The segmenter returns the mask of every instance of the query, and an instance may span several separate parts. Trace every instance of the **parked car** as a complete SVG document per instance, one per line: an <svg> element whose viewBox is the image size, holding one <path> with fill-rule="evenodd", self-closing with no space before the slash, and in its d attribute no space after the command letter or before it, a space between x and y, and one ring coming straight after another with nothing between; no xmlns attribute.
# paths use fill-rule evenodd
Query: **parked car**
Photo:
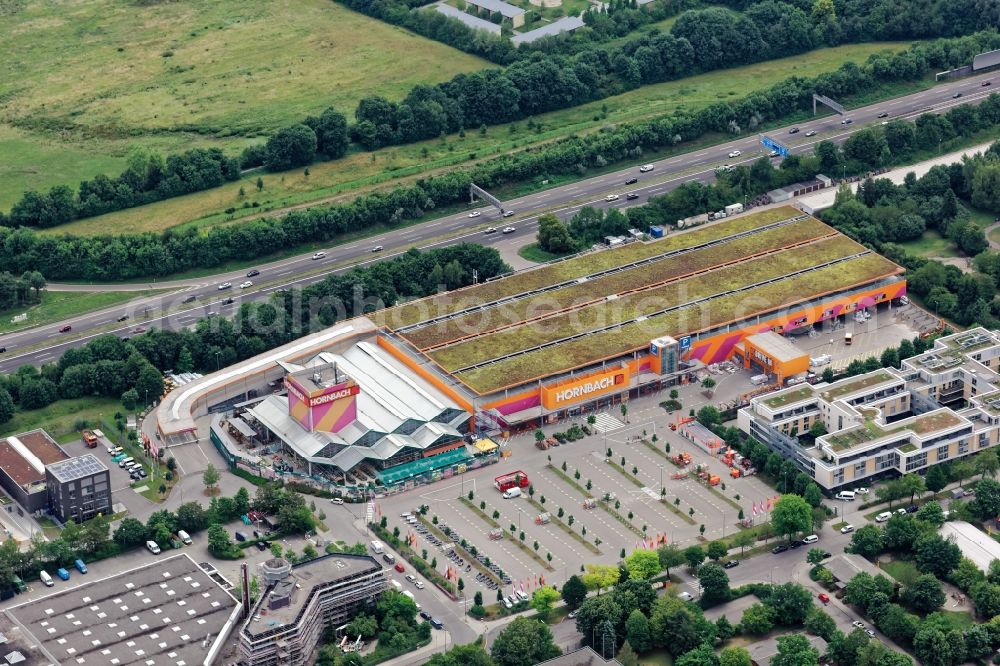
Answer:
<svg viewBox="0 0 1000 666"><path fill-rule="evenodd" d="M853 627L864 630L866 627L864 623L858 620L856 620L851 623Z"/></svg>
<svg viewBox="0 0 1000 666"><path fill-rule="evenodd" d="M855 493L859 494L866 495L870 494L870 489L867 487L860 487L855 489Z"/></svg>
<svg viewBox="0 0 1000 666"><path fill-rule="evenodd" d="M425 585L422 581L417 580L414 584L414 586L418 589L424 589Z"/></svg>
<svg viewBox="0 0 1000 666"><path fill-rule="evenodd" d="M725 569L731 569L736 567L739 566L739 561L735 560L732 560L725 562L725 564L723 565Z"/></svg>
<svg viewBox="0 0 1000 666"><path fill-rule="evenodd" d="M569 613L567 617L570 619L574 619L576 618L578 614L578 610L574 610Z"/></svg>
<svg viewBox="0 0 1000 666"><path fill-rule="evenodd" d="M82 574L87 574L88 570L85 564L82 559L75 559L74 564L75 568Z"/></svg>
<svg viewBox="0 0 1000 666"><path fill-rule="evenodd" d="M819 593L818 597L819 601L820 601L825 604L829 603L830 599L828 595L825 593Z"/></svg>
<svg viewBox="0 0 1000 666"><path fill-rule="evenodd" d="M160 554L161 550L157 543L151 540L147 540L146 545L147 549L153 554Z"/></svg>
<svg viewBox="0 0 1000 666"><path fill-rule="evenodd" d="M415 583L417 581L416 580L415 576L411 574L407 574L404 579L411 583Z"/></svg>
<svg viewBox="0 0 1000 666"><path fill-rule="evenodd" d="M261 541L257 541L255 544L259 551L263 551L268 550L268 546L264 544L265 543Z"/></svg>
<svg viewBox="0 0 1000 666"><path fill-rule="evenodd" d="M790 542L789 547L792 549L796 549L806 544L801 540L794 540Z"/></svg>
<svg viewBox="0 0 1000 666"><path fill-rule="evenodd" d="M66 581L70 579L70 575L68 571L64 568L58 568L56 572L57 575L61 580Z"/></svg>
<svg viewBox="0 0 1000 666"><path fill-rule="evenodd" d="M788 545L784 544L779 544L773 548L771 552L774 554L779 554L784 552L789 549Z"/></svg>
<svg viewBox="0 0 1000 666"><path fill-rule="evenodd" d="M342 505L344 504L344 500L339 497L335 497L331 499L331 503L337 505Z"/></svg>
<svg viewBox="0 0 1000 666"><path fill-rule="evenodd" d="M847 534L854 531L855 527L851 524L846 524L839 530L843 534Z"/></svg>
<svg viewBox="0 0 1000 666"><path fill-rule="evenodd" d="M430 621L432 616L427 612L422 610L419 614L419 616L423 619L427 621Z"/></svg>

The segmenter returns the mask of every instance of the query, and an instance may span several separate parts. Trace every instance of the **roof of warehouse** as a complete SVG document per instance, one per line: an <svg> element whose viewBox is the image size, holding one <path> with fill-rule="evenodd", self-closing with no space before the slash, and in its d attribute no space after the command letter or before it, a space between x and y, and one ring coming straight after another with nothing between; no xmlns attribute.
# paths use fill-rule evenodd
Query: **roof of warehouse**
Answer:
<svg viewBox="0 0 1000 666"><path fill-rule="evenodd" d="M70 458L44 430L39 429L0 439L0 468L20 486L42 482L45 478L44 466ZM20 451L18 444L22 445L29 455L42 465L41 470Z"/></svg>
<svg viewBox="0 0 1000 666"><path fill-rule="evenodd" d="M92 579L81 585L66 584L56 592L10 608L5 613L32 633L45 650L61 663L147 664L152 665L194 666L203 662L208 649L202 644L207 636L216 639L238 603L216 583L186 554L154 560L140 567L101 579Z"/></svg>
<svg viewBox="0 0 1000 666"><path fill-rule="evenodd" d="M747 341L757 348L765 353L772 359L779 362L788 362L802 357L807 354L799 349L786 338L772 331L765 332L746 337Z"/></svg>
<svg viewBox="0 0 1000 666"><path fill-rule="evenodd" d="M711 329L740 317L771 311L808 299L865 285L902 272L902 268L793 208L781 207L679 233L660 240L591 253L465 289L405 304L372 316L443 369L481 395L611 359L644 347L650 340L667 334L676 337ZM785 357L789 352L775 344L775 353ZM754 304L754 312L744 312L746 303Z"/></svg>

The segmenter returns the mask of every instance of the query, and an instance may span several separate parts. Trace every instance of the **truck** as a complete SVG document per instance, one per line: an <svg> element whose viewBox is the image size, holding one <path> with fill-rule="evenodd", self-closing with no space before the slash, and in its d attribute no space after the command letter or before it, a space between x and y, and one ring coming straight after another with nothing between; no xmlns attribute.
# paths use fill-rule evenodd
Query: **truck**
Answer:
<svg viewBox="0 0 1000 666"><path fill-rule="evenodd" d="M845 332L844 341L845 345L851 345L853 341L853 334L850 332Z"/></svg>
<svg viewBox="0 0 1000 666"><path fill-rule="evenodd" d="M383 554L384 550L383 546L380 541L374 540L370 542L370 547L372 551L376 554Z"/></svg>
<svg viewBox="0 0 1000 666"><path fill-rule="evenodd" d="M529 484L529 480L527 474L520 470L495 477L494 484L498 491L503 492L513 488L527 488Z"/></svg>
<svg viewBox="0 0 1000 666"><path fill-rule="evenodd" d="M742 203L735 203L725 207L725 211L727 215L732 215L741 213L744 211L744 207Z"/></svg>
<svg viewBox="0 0 1000 666"><path fill-rule="evenodd" d="M677 221L676 225L678 229L684 229L699 225L709 221L709 214L707 213L697 215L688 217Z"/></svg>
<svg viewBox="0 0 1000 666"><path fill-rule="evenodd" d="M96 448L98 443L98 439L96 435L92 431L88 430L82 430L82 438L87 448Z"/></svg>
<svg viewBox="0 0 1000 666"><path fill-rule="evenodd" d="M830 363L833 358L828 354L823 354L816 357L810 359L810 365L813 367L821 367Z"/></svg>

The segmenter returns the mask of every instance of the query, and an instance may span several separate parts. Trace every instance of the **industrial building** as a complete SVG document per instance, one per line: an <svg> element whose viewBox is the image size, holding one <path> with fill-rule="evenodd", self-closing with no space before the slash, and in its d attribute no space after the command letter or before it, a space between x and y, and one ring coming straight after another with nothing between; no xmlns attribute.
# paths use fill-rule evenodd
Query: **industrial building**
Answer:
<svg viewBox="0 0 1000 666"><path fill-rule="evenodd" d="M32 514L45 510L48 505L48 496L46 490L46 466L66 460L71 457L43 430L40 429L0 439L0 487L24 510Z"/></svg>
<svg viewBox="0 0 1000 666"><path fill-rule="evenodd" d="M248 666L303 666L313 663L316 649L327 628L341 626L358 614L373 607L379 595L386 590L387 583L383 567L372 557L335 553L294 565L281 558L267 560L261 567L263 592L240 628L239 651L242 663Z"/></svg>
<svg viewBox="0 0 1000 666"><path fill-rule="evenodd" d="M431 475L438 478L490 458L465 446L460 437L474 429L487 432L527 429L608 406L685 381L707 365L731 359L781 380L804 375L810 360L784 338L864 309L887 307L907 291L902 268L792 207L782 207L724 220L660 238L593 252L352 319L171 391L157 410L159 438L171 446L200 438L196 419L212 414L211 439L230 463L264 475L275 457L290 456L308 475L355 486L392 485Z"/></svg>
<svg viewBox="0 0 1000 666"><path fill-rule="evenodd" d="M211 666L237 623L241 608L235 598L223 589L186 554L154 560L140 567L77 585L61 585L56 592L7 609L6 616L32 638L32 643L46 655L46 664L141 664L145 666Z"/></svg>
<svg viewBox="0 0 1000 666"><path fill-rule="evenodd" d="M874 478L923 471L936 463L965 457L1000 443L1000 335L982 327L936 339L933 349L902 362L901 369L887 368L825 384L801 384L754 398L737 414L740 429L796 463L822 487L830 491L870 484ZM806 447L798 439L819 422L827 432Z"/></svg>

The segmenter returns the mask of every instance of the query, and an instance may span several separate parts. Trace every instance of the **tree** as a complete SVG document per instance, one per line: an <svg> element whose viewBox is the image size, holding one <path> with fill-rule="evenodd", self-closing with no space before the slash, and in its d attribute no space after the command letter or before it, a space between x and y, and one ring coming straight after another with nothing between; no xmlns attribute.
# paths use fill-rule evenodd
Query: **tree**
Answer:
<svg viewBox="0 0 1000 666"><path fill-rule="evenodd" d="M599 595L602 589L614 585L619 579L619 568L609 565L603 565L587 564L585 573L582 578L588 590L597 590Z"/></svg>
<svg viewBox="0 0 1000 666"><path fill-rule="evenodd" d="M376 618L370 615L363 614L355 617L346 627L345 633L350 636L360 636L367 640L375 638L378 632L378 623Z"/></svg>
<svg viewBox="0 0 1000 666"><path fill-rule="evenodd" d="M724 642L735 636L736 630L732 625L725 615L721 615L715 624L716 635L717 639Z"/></svg>
<svg viewBox="0 0 1000 666"><path fill-rule="evenodd" d="M306 125L301 124L281 129L270 137L266 145L266 167L272 171L280 171L310 164L315 158L317 150L317 136L314 130Z"/></svg>
<svg viewBox="0 0 1000 666"><path fill-rule="evenodd" d="M587 587L583 580L577 575L571 575L564 584L561 591L562 598L571 609L576 609L586 599L587 593Z"/></svg>
<svg viewBox="0 0 1000 666"><path fill-rule="evenodd" d="M684 556L687 562L692 569L696 568L704 562L705 558L705 553L698 545L692 545L684 550Z"/></svg>
<svg viewBox="0 0 1000 666"><path fill-rule="evenodd" d="M551 632L546 625L538 620L519 616L498 634L491 648L491 655L498 666L530 666L555 657L561 654L561 650L554 644Z"/></svg>
<svg viewBox="0 0 1000 666"><path fill-rule="evenodd" d="M8 421L14 416L15 410L15 406L12 398L9 392L0 386L0 424L6 423Z"/></svg>
<svg viewBox="0 0 1000 666"><path fill-rule="evenodd" d="M823 497L820 488L816 483L810 483L806 488L803 498L811 507L818 508L822 505Z"/></svg>
<svg viewBox="0 0 1000 666"><path fill-rule="evenodd" d="M709 543L706 552L708 558L716 562L727 555L728 551L728 548L725 542L717 540Z"/></svg>
<svg viewBox="0 0 1000 666"><path fill-rule="evenodd" d="M541 586L532 593L531 605L543 619L547 617L552 608L554 602L560 598L559 592L550 586Z"/></svg>
<svg viewBox="0 0 1000 666"><path fill-rule="evenodd" d="M732 546L740 548L740 554L744 552L746 547L753 546L755 542L755 536L753 532L749 530L742 530L732 537Z"/></svg>
<svg viewBox="0 0 1000 666"><path fill-rule="evenodd" d="M714 653L714 649L710 644L704 643L694 649L683 653L674 662L675 666L718 666L718 660Z"/></svg>
<svg viewBox="0 0 1000 666"><path fill-rule="evenodd" d="M190 533L201 531L207 527L209 521L208 516L200 503L195 501L181 504L176 511L178 527Z"/></svg>
<svg viewBox="0 0 1000 666"><path fill-rule="evenodd" d="M864 557L871 560L878 556L884 549L884 537L882 529L874 525L865 525L853 533L851 541L851 551Z"/></svg>
<svg viewBox="0 0 1000 666"><path fill-rule="evenodd" d="M747 608L742 615L740 623L743 632L752 635L762 635L768 633L774 626L774 612L770 607L758 602Z"/></svg>
<svg viewBox="0 0 1000 666"><path fill-rule="evenodd" d="M979 582L971 590L970 596L979 616L985 618L991 618L1000 613L1000 586L986 582Z"/></svg>
<svg viewBox="0 0 1000 666"><path fill-rule="evenodd" d="M575 250L575 244L566 225L553 214L549 213L538 217L538 224L537 241L541 249L556 254L565 254Z"/></svg>
<svg viewBox="0 0 1000 666"><path fill-rule="evenodd" d="M980 520L988 520L1000 516L1000 483L994 479L990 478L983 478L976 485L976 496L974 500L969 503L969 507Z"/></svg>
<svg viewBox="0 0 1000 666"><path fill-rule="evenodd" d="M745 648L739 647L727 647L722 650L719 656L719 666L752 666L752 660L749 653Z"/></svg>
<svg viewBox="0 0 1000 666"><path fill-rule="evenodd" d="M777 638L778 652L771 660L771 666L816 666L819 662L819 652L811 646L807 638L801 635L786 635Z"/></svg>
<svg viewBox="0 0 1000 666"><path fill-rule="evenodd" d="M809 611L804 622L804 628L811 633L820 637L829 642L832 637L837 630L836 623L832 617L820 608L813 606Z"/></svg>
<svg viewBox="0 0 1000 666"><path fill-rule="evenodd" d="M730 597L729 578L724 569L717 564L710 564L701 565L698 571L698 578L702 588L702 603L706 606L727 601Z"/></svg>
<svg viewBox="0 0 1000 666"><path fill-rule="evenodd" d="M129 548L141 544L146 540L147 534L147 527L138 520L128 517L123 519L115 531L112 539L123 548Z"/></svg>
<svg viewBox="0 0 1000 666"><path fill-rule="evenodd" d="M854 576L845 586L844 599L849 603L859 607L867 612L868 607L875 595L880 593L888 595L892 593L893 589L892 583L882 575L872 576L864 571Z"/></svg>
<svg viewBox="0 0 1000 666"><path fill-rule="evenodd" d="M203 483L210 494L214 494L216 486L220 480L221 475L212 463L209 463L203 473Z"/></svg>
<svg viewBox="0 0 1000 666"><path fill-rule="evenodd" d="M925 483L928 490L934 493L941 492L948 483L948 477L943 465L935 465L930 468L926 474Z"/></svg>
<svg viewBox="0 0 1000 666"><path fill-rule="evenodd" d="M687 561L684 552L675 544L665 544L657 549L657 554L659 558L661 568L665 570L668 576L671 568L679 566L683 564Z"/></svg>
<svg viewBox="0 0 1000 666"><path fill-rule="evenodd" d="M126 412L131 412L135 411L140 399L137 391L133 387L123 393L121 396L121 401Z"/></svg>
<svg viewBox="0 0 1000 666"><path fill-rule="evenodd" d="M915 473L910 473L903 476L900 480L902 489L904 494L909 494L911 504L914 498L918 494L922 494L926 489L924 478Z"/></svg>
<svg viewBox="0 0 1000 666"><path fill-rule="evenodd" d="M799 625L803 623L809 611L813 607L812 596L807 589L797 583L785 583L787 584L773 586L770 596L763 603L774 610L774 620L778 625L792 626Z"/></svg>
<svg viewBox="0 0 1000 666"><path fill-rule="evenodd" d="M807 553L806 561L810 564L817 565L821 564L825 558L825 551L821 548L811 548Z"/></svg>
<svg viewBox="0 0 1000 666"><path fill-rule="evenodd" d="M214 556L219 558L230 559L239 554L239 550L232 541L229 533L221 524L215 523L209 526L207 534L208 538L208 551Z"/></svg>
<svg viewBox="0 0 1000 666"><path fill-rule="evenodd" d="M919 630L914 638L913 647L914 654L920 662L926 666L950 666L952 662L952 649L944 633L937 626L928 623Z"/></svg>
<svg viewBox="0 0 1000 666"><path fill-rule="evenodd" d="M986 478L986 476L994 476L1000 467L1000 460L998 458L996 449L990 448L982 451L975 456L973 463L975 471L981 475L981 478Z"/></svg>
<svg viewBox="0 0 1000 666"><path fill-rule="evenodd" d="M943 510L937 501L930 501L920 507L915 516L917 520L923 522L939 527L945 522Z"/></svg>
<svg viewBox="0 0 1000 666"><path fill-rule="evenodd" d="M948 575L958 564L961 558L961 552L957 545L940 537L936 534L931 534L921 537L917 542L915 548L915 559L918 569L923 572L932 574L941 579L946 579Z"/></svg>
<svg viewBox="0 0 1000 666"><path fill-rule="evenodd" d="M720 411L715 406L707 405L698 410L696 417L696 420L701 424L708 428L722 424L722 416Z"/></svg>
<svg viewBox="0 0 1000 666"><path fill-rule="evenodd" d="M635 609L629 615L625 623L626 635L628 643L634 647L637 651L642 652L649 650L652 646L649 624L647 617L639 609Z"/></svg>
<svg viewBox="0 0 1000 666"><path fill-rule="evenodd" d="M658 575L661 570L658 554L654 551L637 549L628 556L625 561L625 567L629 574L629 577L633 580L648 580Z"/></svg>
<svg viewBox="0 0 1000 666"><path fill-rule="evenodd" d="M781 495L771 514L771 521L776 532L780 535L793 535L812 530L812 507L800 496L791 494Z"/></svg>
<svg viewBox="0 0 1000 666"><path fill-rule="evenodd" d="M920 576L910 585L906 589L903 596L904 601L918 612L926 614L933 612L940 608L945 603L945 595L941 583L934 575L925 574Z"/></svg>

